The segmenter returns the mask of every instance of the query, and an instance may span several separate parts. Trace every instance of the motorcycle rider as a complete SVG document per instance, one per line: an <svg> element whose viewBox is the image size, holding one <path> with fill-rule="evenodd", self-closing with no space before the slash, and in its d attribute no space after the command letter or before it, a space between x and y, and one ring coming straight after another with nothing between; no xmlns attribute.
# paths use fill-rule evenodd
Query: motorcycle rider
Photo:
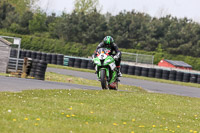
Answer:
<svg viewBox="0 0 200 133"><path fill-rule="evenodd" d="M92 58L96 58L98 49L101 48L107 48L111 50L110 55L113 55L113 57L115 60L117 69L118 77L121 77L122 75L121 71L120 71L121 55L122 55L121 52L116 44L115 42L114 44L114 39L110 36L106 36L101 43L97 46L96 50L92 56ZM115 52L115 54L112 53Z"/></svg>

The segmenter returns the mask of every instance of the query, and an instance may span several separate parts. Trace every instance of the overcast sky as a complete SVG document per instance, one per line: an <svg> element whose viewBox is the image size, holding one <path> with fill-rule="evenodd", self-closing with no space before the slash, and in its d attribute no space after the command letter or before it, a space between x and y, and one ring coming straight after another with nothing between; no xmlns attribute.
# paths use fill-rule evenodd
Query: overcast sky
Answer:
<svg viewBox="0 0 200 133"><path fill-rule="evenodd" d="M171 14L172 16L176 16L179 18L187 17L199 22L200 22L200 0L99 0L100 4L103 8L102 13L110 12L114 15L118 13L123 10L125 10L130 11L134 9L134 10L147 13L153 16L159 17L164 16L168 14ZM74 0L40 0L39 4L44 11L51 12L55 12L58 14L64 11L68 13L69 13L73 10L74 6Z"/></svg>

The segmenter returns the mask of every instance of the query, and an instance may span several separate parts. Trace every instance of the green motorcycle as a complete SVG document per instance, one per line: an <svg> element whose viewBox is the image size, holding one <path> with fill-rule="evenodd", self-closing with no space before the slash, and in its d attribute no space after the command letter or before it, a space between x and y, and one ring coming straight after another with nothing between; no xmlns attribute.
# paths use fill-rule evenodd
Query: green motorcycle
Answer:
<svg viewBox="0 0 200 133"><path fill-rule="evenodd" d="M118 82L119 82L117 74L117 70L114 58L108 53L112 52L108 49L106 48L99 48L97 52L97 57L93 59L94 64L96 65L95 67L97 75L98 78L101 83L102 89L106 89L117 90L118 88Z"/></svg>

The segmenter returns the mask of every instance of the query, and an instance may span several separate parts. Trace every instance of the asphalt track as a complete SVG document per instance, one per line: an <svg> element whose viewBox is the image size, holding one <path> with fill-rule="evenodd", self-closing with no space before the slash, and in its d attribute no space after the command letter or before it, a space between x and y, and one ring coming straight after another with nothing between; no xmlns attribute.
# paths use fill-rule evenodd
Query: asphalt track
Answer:
<svg viewBox="0 0 200 133"><path fill-rule="evenodd" d="M99 87L87 86L74 84L64 83L55 82L45 81L38 80L32 79L26 79L11 77L0 76L0 91L18 92L21 91L25 90L42 89L85 89L98 90L102 89Z"/></svg>
<svg viewBox="0 0 200 133"><path fill-rule="evenodd" d="M140 87L150 92L161 93L177 95L183 96L196 97L200 98L200 88L191 87L178 85L163 83L156 82L144 80L128 78L125 78L121 77L120 80L122 84L134 86ZM71 75L77 77L79 77L92 80L96 80L97 78L95 74L86 72L82 72L69 70L64 69L48 68L47 71L52 72L59 73L57 74Z"/></svg>
<svg viewBox="0 0 200 133"><path fill-rule="evenodd" d="M97 90L101 90L101 88L97 87L81 85L65 83L52 82L48 81L43 81L31 79L25 79L10 77L0 76L0 91L8 91L15 92L24 90L41 89L86 89ZM200 98L200 88L190 87L178 85L163 83L149 81L129 78L122 78L124 77L120 78L122 84L136 86L141 87L146 90L150 92L161 93L165 93L170 94L183 96L196 97ZM49 68L46 70L49 72L53 72L66 75L71 75L77 77L85 78L86 79L95 80L97 79L96 75L92 73L75 71L63 69Z"/></svg>

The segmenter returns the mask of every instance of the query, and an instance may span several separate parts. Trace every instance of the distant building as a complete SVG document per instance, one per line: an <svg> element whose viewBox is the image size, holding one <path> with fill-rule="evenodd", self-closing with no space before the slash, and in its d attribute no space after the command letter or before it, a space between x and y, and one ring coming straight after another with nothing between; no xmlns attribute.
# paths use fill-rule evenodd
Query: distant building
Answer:
<svg viewBox="0 0 200 133"><path fill-rule="evenodd" d="M11 43L6 40L2 38L0 38L0 73L6 73L8 63L10 54L11 47L9 46L13 43Z"/></svg>
<svg viewBox="0 0 200 133"><path fill-rule="evenodd" d="M176 61L163 59L158 63L158 66L168 67L181 69L192 70L192 66L182 61Z"/></svg>

